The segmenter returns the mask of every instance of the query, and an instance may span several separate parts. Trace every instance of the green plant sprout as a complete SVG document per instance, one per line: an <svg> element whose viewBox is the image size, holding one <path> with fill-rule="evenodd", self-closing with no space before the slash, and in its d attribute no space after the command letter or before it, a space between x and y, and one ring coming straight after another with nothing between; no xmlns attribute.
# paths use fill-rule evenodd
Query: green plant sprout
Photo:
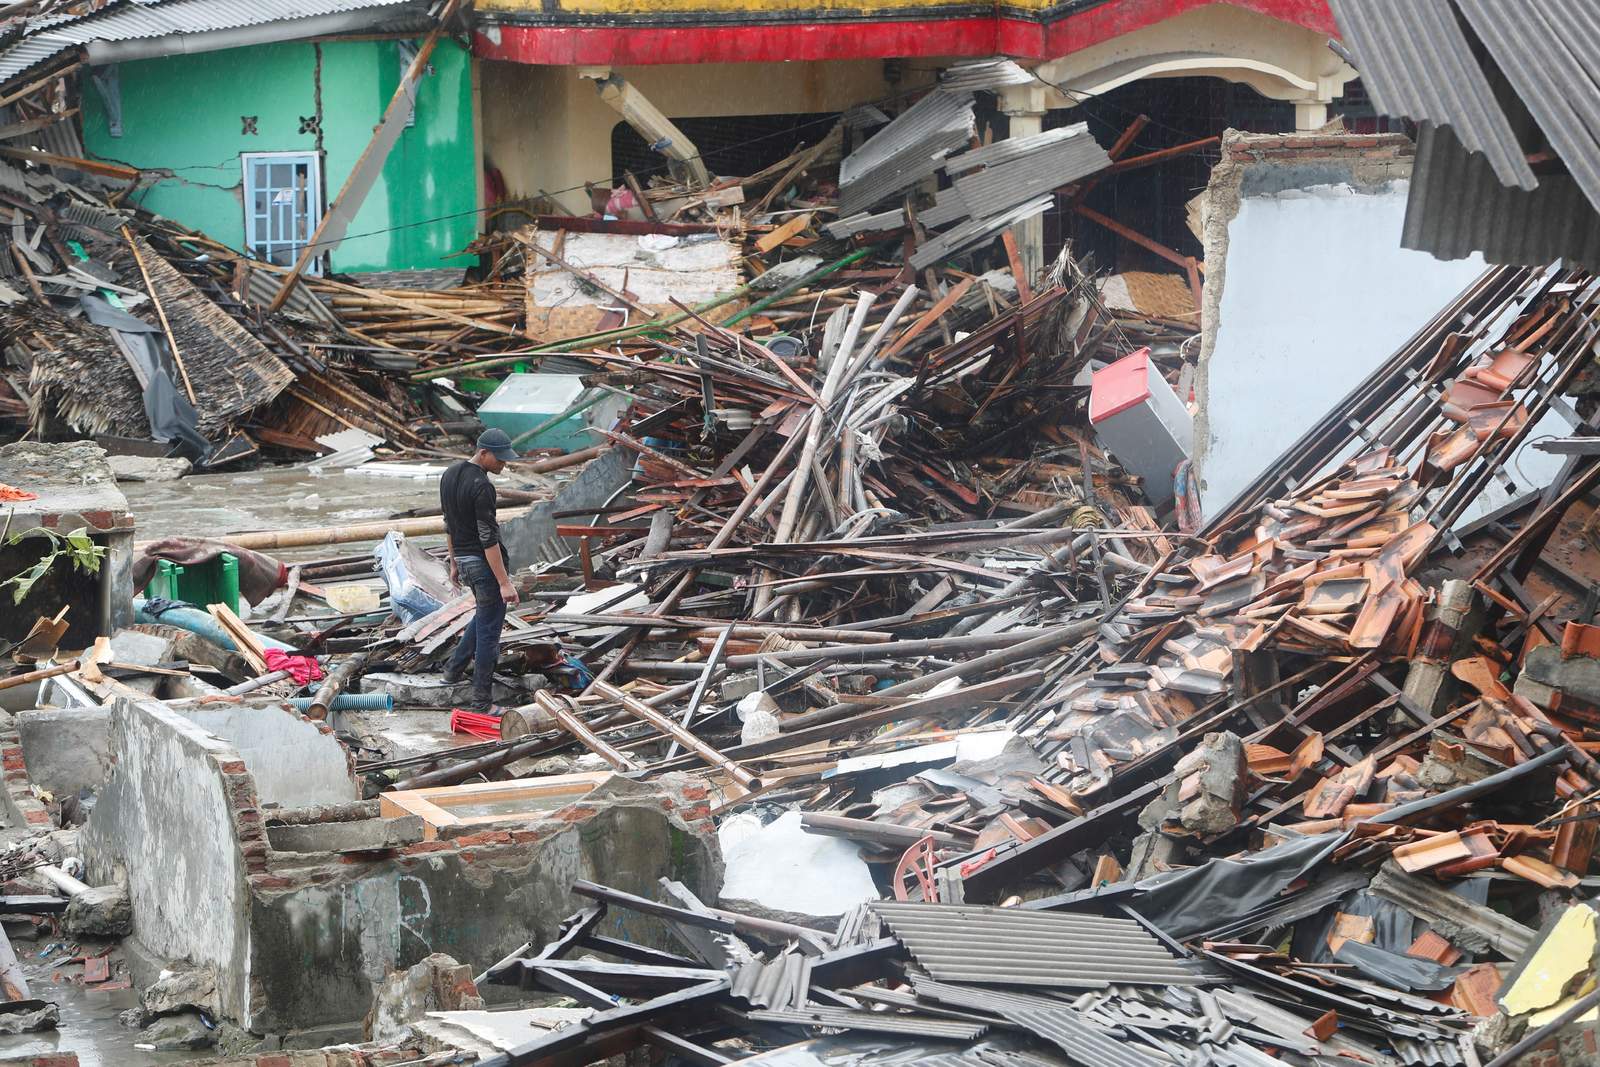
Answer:
<svg viewBox="0 0 1600 1067"><path fill-rule="evenodd" d="M95 545L89 535L87 527L80 527L64 535L45 528L34 528L9 535L9 527L13 512L8 511L4 529L0 529L0 538L6 545L15 545L27 537L42 536L50 541L50 550L31 566L0 583L0 588L12 587L14 604L20 604L30 593L37 582L47 574L58 558L66 557L77 571L88 574L97 574L107 549L103 546Z"/></svg>

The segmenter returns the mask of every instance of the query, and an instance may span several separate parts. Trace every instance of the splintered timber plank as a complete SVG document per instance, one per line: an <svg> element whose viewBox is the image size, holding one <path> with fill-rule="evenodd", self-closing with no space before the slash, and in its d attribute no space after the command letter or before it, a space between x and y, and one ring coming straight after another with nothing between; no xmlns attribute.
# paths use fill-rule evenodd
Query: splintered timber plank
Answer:
<svg viewBox="0 0 1600 1067"><path fill-rule="evenodd" d="M265 673L267 669L265 658L265 646L261 641L232 610L223 604L212 604L206 609L228 633L233 639L240 653L258 674Z"/></svg>

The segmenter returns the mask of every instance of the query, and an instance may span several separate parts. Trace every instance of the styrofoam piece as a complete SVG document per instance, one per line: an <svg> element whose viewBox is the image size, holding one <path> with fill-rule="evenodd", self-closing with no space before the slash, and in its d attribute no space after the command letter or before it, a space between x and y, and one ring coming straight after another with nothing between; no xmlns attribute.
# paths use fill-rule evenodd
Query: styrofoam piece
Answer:
<svg viewBox="0 0 1600 1067"><path fill-rule="evenodd" d="M814 916L837 916L864 902L879 899L879 892L856 846L842 839L807 833L801 826L801 812L791 810L764 827L753 814L741 813L724 821L718 833L726 868L722 899L754 901L770 908Z"/></svg>

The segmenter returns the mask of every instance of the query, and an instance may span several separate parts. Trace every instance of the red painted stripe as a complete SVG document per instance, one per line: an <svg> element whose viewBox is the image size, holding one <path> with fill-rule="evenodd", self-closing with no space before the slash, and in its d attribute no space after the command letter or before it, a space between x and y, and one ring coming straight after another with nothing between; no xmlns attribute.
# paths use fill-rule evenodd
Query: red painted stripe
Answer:
<svg viewBox="0 0 1600 1067"><path fill-rule="evenodd" d="M1011 18L1000 20L999 51L1012 56L1047 59L1060 57L1135 31L1214 2L1225 3L1337 38L1338 31L1326 0L1164 0L1160 3L1142 3L1137 0L1113 0L1062 19L1044 22Z"/></svg>
<svg viewBox="0 0 1600 1067"><path fill-rule="evenodd" d="M761 62L796 60L835 60L938 55L985 56L994 54L997 41L996 22L990 17L968 19L767 25L729 25L713 27L553 27L499 26L497 43L481 30L475 34L474 51L479 57L533 64L564 65L618 64L629 65Z"/></svg>
<svg viewBox="0 0 1600 1067"><path fill-rule="evenodd" d="M539 26L503 25L475 34L474 51L479 57L532 64L567 65L611 64L628 65L759 62L1006 54L1023 59L1048 59L1063 56L1218 1L1334 36L1338 31L1325 0L1110 0L1065 18L1044 22L1015 17L988 17L902 19L891 17L850 22L756 23L710 26Z"/></svg>

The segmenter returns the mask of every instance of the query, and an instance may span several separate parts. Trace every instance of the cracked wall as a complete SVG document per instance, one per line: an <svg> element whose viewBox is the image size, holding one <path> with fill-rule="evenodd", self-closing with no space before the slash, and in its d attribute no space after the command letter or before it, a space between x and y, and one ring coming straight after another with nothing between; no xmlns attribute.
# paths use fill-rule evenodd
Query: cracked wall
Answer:
<svg viewBox="0 0 1600 1067"><path fill-rule="evenodd" d="M1229 130L1224 139L1222 160L1212 172L1203 213L1206 272L1201 352L1196 375L1195 469L1201 482L1203 514L1210 519L1355 386L1486 268L1480 257L1447 263L1399 246L1414 146L1402 135L1248 135Z"/></svg>
<svg viewBox="0 0 1600 1067"><path fill-rule="evenodd" d="M153 172L133 195L139 203L237 249L245 246L242 152L321 152L325 203L332 200L367 144L401 76L402 62L397 40L321 42L288 42L119 64L123 134L111 137L101 94L84 79L82 127L87 154ZM440 40L418 92L415 124L403 131L332 261L339 271L462 268L463 261L443 259L472 240L477 231L478 182L470 55L455 40Z"/></svg>

